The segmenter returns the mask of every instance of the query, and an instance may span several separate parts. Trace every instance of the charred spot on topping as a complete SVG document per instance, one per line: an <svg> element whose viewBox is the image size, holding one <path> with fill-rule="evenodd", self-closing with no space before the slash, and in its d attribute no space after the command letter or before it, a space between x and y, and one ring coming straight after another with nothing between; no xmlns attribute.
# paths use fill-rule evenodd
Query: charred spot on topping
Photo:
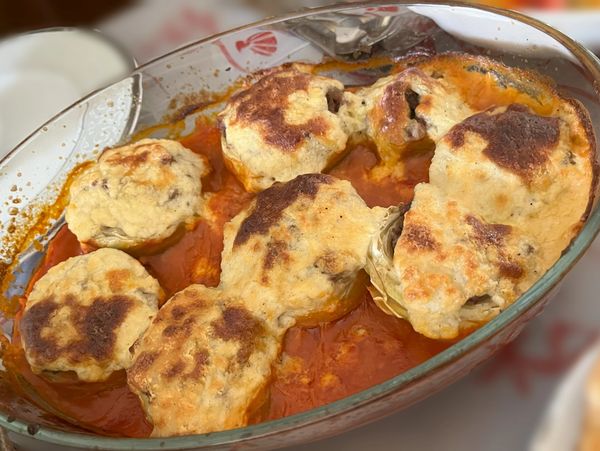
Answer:
<svg viewBox="0 0 600 451"><path fill-rule="evenodd" d="M171 324L164 328L162 334L165 337L172 337L176 335L187 335L191 333L193 327L197 320L191 316L186 318L181 324Z"/></svg>
<svg viewBox="0 0 600 451"><path fill-rule="evenodd" d="M120 155L118 154L110 156L107 160L107 163L115 165L120 165L127 166L134 169L147 161L149 154L148 150L139 153L135 153L127 155Z"/></svg>
<svg viewBox="0 0 600 451"><path fill-rule="evenodd" d="M178 375L182 373L185 368L185 364L181 361L178 361L175 363L164 372L164 376L168 379L171 379Z"/></svg>
<svg viewBox="0 0 600 451"><path fill-rule="evenodd" d="M242 365L247 363L248 362L251 355L252 354L253 346L243 344L239 349L236 355L236 359L238 364Z"/></svg>
<svg viewBox="0 0 600 451"><path fill-rule="evenodd" d="M493 246L501 249L504 245L506 237L511 233L513 227L502 224L490 224L484 223L473 216L469 215L465 217L465 222L472 227L473 233L473 239L482 246ZM497 263L500 275L507 278L516 280L521 278L524 274L524 270L519 264L508 259L502 250L500 250L498 263ZM534 251L533 247L528 244L526 252L530 253Z"/></svg>
<svg viewBox="0 0 600 451"><path fill-rule="evenodd" d="M187 309L182 306L178 305L179 306L174 306L171 310L171 315L173 319L178 320L182 319L187 313Z"/></svg>
<svg viewBox="0 0 600 451"><path fill-rule="evenodd" d="M271 240L267 245L267 252L264 259L263 266L265 270L271 269L277 261L284 261L284 262L289 260L289 254L285 251L289 248L285 242L278 240Z"/></svg>
<svg viewBox="0 0 600 451"><path fill-rule="evenodd" d="M342 102L343 96L343 90L336 88L332 88L327 91L326 96L327 103L328 109L331 113L338 113L340 107Z"/></svg>
<svg viewBox="0 0 600 451"><path fill-rule="evenodd" d="M209 352L205 349L200 349L194 353L194 366L192 370L188 375L191 379L199 379L204 373L204 369L209 362Z"/></svg>
<svg viewBox="0 0 600 451"><path fill-rule="evenodd" d="M175 159L171 154L167 153L164 154L160 156L160 160L161 164L166 165L171 165L175 160Z"/></svg>
<svg viewBox="0 0 600 451"><path fill-rule="evenodd" d="M158 357L159 353L157 352L151 352L143 351L138 357L135 361L132 367L132 371L144 371L151 367Z"/></svg>
<svg viewBox="0 0 600 451"><path fill-rule="evenodd" d="M262 331L262 326L261 322L245 309L241 307L228 307L224 310L221 318L212 322L211 327L216 337L225 341L234 341L247 342L252 340L258 333Z"/></svg>
<svg viewBox="0 0 600 451"><path fill-rule="evenodd" d="M489 159L500 166L509 170L526 180L530 180L534 174L535 170L547 162L551 148L557 144L560 132L557 118L539 116L531 113L527 107L519 104L513 104L508 107L505 112L498 114L492 114L485 112L474 115L454 127L449 133L449 137L454 148L461 147L464 143L464 136L467 131L477 133L487 141L487 145L483 152Z"/></svg>
<svg viewBox="0 0 600 451"><path fill-rule="evenodd" d="M103 178L101 182L101 186L104 190L108 190L108 182L106 178Z"/></svg>
<svg viewBox="0 0 600 451"><path fill-rule="evenodd" d="M174 189L169 193L168 200L171 201L175 199L180 196L180 193L178 189Z"/></svg>
<svg viewBox="0 0 600 451"><path fill-rule="evenodd" d="M31 353L36 355L37 357L46 361L52 361L56 359L60 353L60 349L55 341L51 337L47 337L42 336L42 332L45 327L49 326L51 319L59 309L59 305L51 299L47 299L37 303L27 310L24 314L20 322L20 331L27 348Z"/></svg>
<svg viewBox="0 0 600 451"><path fill-rule="evenodd" d="M430 230L425 225L409 224L404 229L402 233L402 238L406 240L411 250L434 250L438 247L438 243L432 235Z"/></svg>
<svg viewBox="0 0 600 451"><path fill-rule="evenodd" d="M294 92L307 90L310 83L311 75L294 71L289 77L276 72L260 79L250 88L235 95L232 99L238 102L236 114L236 120L240 121L253 122L261 124L263 138L267 143L286 151L294 151L301 142L309 135L320 136L324 135L327 129L327 124L320 118L313 118L302 124L290 124L285 121L285 110L289 103L288 97Z"/></svg>
<svg viewBox="0 0 600 451"><path fill-rule="evenodd" d="M280 219L283 211L297 199L301 196L305 196L314 198L318 192L320 185L325 184L329 184L334 181L334 177L324 174L308 174L299 176L292 180L286 183L277 183L257 195L254 207L249 216L244 219L238 231L234 240L234 246L241 245L245 243L252 235L262 235L267 233L270 227Z"/></svg>
<svg viewBox="0 0 600 451"><path fill-rule="evenodd" d="M78 362L90 357L98 361L108 358L112 354L116 338L115 333L117 328L121 325L133 303L131 299L120 296L114 296L110 298L96 298L89 307L80 305L72 298L65 299L65 304L70 310L70 318L78 332L79 340L67 343L63 346L59 346L53 339L42 334L43 330L50 325L52 317L63 307L52 300L38 302L26 311L21 321L21 332L26 345L29 351L37 356L39 360L49 362L56 360L62 353L67 354L71 361Z"/></svg>
<svg viewBox="0 0 600 451"><path fill-rule="evenodd" d="M473 238L480 244L484 246L493 246L500 247L504 245L504 240L512 232L512 226L501 224L492 224L484 223L475 217L468 214L465 218L466 223L472 227L474 233Z"/></svg>
<svg viewBox="0 0 600 451"><path fill-rule="evenodd" d="M116 330L123 322L127 313L133 304L132 300L123 296L114 296L110 298L96 298L91 305L86 307L80 306L70 306L76 327L79 331L82 339L68 347L71 357L78 358L89 355L99 361L108 358L112 353L116 339Z"/></svg>
<svg viewBox="0 0 600 451"><path fill-rule="evenodd" d="M113 270L107 271L106 275L106 279L108 280L109 285L109 289L113 292L118 292L122 291L126 281L130 278L130 272L125 269L120 269L118 270Z"/></svg>
<svg viewBox="0 0 600 451"><path fill-rule="evenodd" d="M318 257L314 264L314 266L320 270L323 274L327 274L331 277L339 276L338 275L340 268L340 263L335 253L333 252L326 252L326 253Z"/></svg>
<svg viewBox="0 0 600 451"><path fill-rule="evenodd" d="M520 279L524 274L524 270L521 265L515 262L508 260L504 258L499 261L498 266L501 276L511 279L516 280Z"/></svg>
<svg viewBox="0 0 600 451"><path fill-rule="evenodd" d="M174 325L169 325L163 329L162 334L163 336L168 337L174 336L177 332L178 331L178 327Z"/></svg>
<svg viewBox="0 0 600 451"><path fill-rule="evenodd" d="M212 330L216 337L225 341L235 341L239 343L239 348L236 356L238 364L244 364L248 361L254 347L257 337L265 332L262 322L249 313L248 311L241 307L227 307L223 312L222 318L211 323Z"/></svg>

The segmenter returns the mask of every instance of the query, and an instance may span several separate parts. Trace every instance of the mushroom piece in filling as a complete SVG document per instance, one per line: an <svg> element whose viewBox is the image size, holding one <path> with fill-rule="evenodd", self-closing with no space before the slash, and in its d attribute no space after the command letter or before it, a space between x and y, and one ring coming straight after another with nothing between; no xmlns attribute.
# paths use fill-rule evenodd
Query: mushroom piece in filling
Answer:
<svg viewBox="0 0 600 451"><path fill-rule="evenodd" d="M356 96L364 101L361 102L363 113L356 116L365 118L364 130L376 145L381 159L385 162L397 162L404 152L411 150L411 143L427 138L436 141L441 137L454 125L475 112L463 100L451 85L442 79L437 79L420 70L418 66L409 68L397 74L382 78L372 85L357 91Z"/></svg>

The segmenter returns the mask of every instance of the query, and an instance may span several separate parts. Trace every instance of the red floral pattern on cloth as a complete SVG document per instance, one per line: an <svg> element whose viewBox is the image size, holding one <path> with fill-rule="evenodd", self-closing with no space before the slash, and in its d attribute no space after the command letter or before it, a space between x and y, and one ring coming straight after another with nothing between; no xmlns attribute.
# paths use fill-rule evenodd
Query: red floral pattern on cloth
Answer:
<svg viewBox="0 0 600 451"><path fill-rule="evenodd" d="M600 335L598 330L557 319L545 327L543 331L543 352L539 354L527 350L527 346L530 340L531 334L528 330L524 331L519 338L500 350L493 360L482 369L477 380L483 383L491 383L503 377L508 377L514 387L521 396L526 396L530 393L535 378L541 376L558 376L564 373L595 341Z"/></svg>
<svg viewBox="0 0 600 451"><path fill-rule="evenodd" d="M175 48L187 42L194 40L199 36L207 36L216 33L220 31L215 17L209 12L202 12L195 9L188 5L183 5L179 13L176 14L163 23L158 32L153 34L142 46L140 51L142 55L155 55L158 49L167 46Z"/></svg>

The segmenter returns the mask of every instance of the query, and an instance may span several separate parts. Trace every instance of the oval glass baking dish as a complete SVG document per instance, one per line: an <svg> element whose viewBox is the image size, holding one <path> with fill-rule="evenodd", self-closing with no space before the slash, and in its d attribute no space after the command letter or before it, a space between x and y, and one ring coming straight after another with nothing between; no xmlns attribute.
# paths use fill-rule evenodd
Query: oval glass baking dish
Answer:
<svg viewBox="0 0 600 451"><path fill-rule="evenodd" d="M101 149L131 140L135 136L163 136L176 132L183 135L192 130L196 114L215 98L209 93L220 93L244 74L294 61L320 62L326 56L349 62L378 57L400 57L408 53L458 50L492 56L511 66L532 68L556 80L560 93L580 100L590 113L596 136L600 138L600 64L591 53L562 34L537 21L513 12L455 4L385 2L327 7L265 21L205 39L146 64L125 79L91 95L54 118L0 162L0 188L6 202L0 212L2 246L0 258L6 268L20 243L32 243L11 267L11 282L3 294L10 310L10 300L21 294L33 269L39 263L44 247L63 222L60 212L46 211L46 228L31 230L27 225L58 197L69 172L79 163L96 158ZM200 435L153 439L121 439L81 433L60 422L38 417L35 406L0 385L0 425L11 432L15 442L31 447L66 449L191 449L253 446L264 448L284 446L326 437L369 422L419 401L456 380L517 336L526 323L540 312L558 288L558 284L591 243L600 228L600 212L595 191L591 215L582 230L556 264L514 304L489 323L426 362L376 386L330 404L295 415L239 429ZM369 68L339 74L348 85L357 77L380 75L386 67L377 67L372 74ZM12 322L6 314L1 323L6 335L10 335Z"/></svg>

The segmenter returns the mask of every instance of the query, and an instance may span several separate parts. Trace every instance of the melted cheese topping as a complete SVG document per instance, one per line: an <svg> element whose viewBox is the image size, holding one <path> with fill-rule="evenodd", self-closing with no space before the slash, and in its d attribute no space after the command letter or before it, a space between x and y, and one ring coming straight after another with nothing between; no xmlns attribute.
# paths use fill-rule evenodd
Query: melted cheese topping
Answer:
<svg viewBox="0 0 600 451"><path fill-rule="evenodd" d="M523 293L545 271L538 255L541 245L517 228L501 224L489 223L476 214L462 207L460 200L446 197L442 190L430 184L420 184L415 189L415 196L409 211L404 215L402 231L395 246L392 266L384 275L385 294L376 294L375 300L391 313L400 315L408 319L417 331L431 338L454 338L459 334L461 327L472 326L491 319Z"/></svg>
<svg viewBox="0 0 600 451"><path fill-rule="evenodd" d="M166 436L215 431L245 426L254 403L260 403L271 373L271 366L279 352L283 330L272 327L247 309L242 298L200 285L192 285L174 296L161 309L150 328L136 346L134 362L128 373L129 387L141 398L144 409L154 425L152 436Z"/></svg>
<svg viewBox="0 0 600 451"><path fill-rule="evenodd" d="M248 297L247 305L254 305L252 311L262 312L264 316L283 322L292 319L306 325L333 319L352 309L356 305L339 301L348 299L357 278L358 272L365 266L368 245L386 214L385 208L370 209L347 181L341 181L331 176L319 174L306 174L284 184L277 184L259 194L255 202L225 226L222 264L221 285L231 290L238 290Z"/></svg>
<svg viewBox="0 0 600 451"><path fill-rule="evenodd" d="M171 236L184 224L194 222L201 213L202 204L201 189L201 177L207 173L207 165L203 158L187 149L176 141L145 139L132 144L103 152L97 163L81 174L73 183L70 190L70 200L65 212L66 221L80 242L90 244L96 247L112 247L130 251L159 244Z"/></svg>

